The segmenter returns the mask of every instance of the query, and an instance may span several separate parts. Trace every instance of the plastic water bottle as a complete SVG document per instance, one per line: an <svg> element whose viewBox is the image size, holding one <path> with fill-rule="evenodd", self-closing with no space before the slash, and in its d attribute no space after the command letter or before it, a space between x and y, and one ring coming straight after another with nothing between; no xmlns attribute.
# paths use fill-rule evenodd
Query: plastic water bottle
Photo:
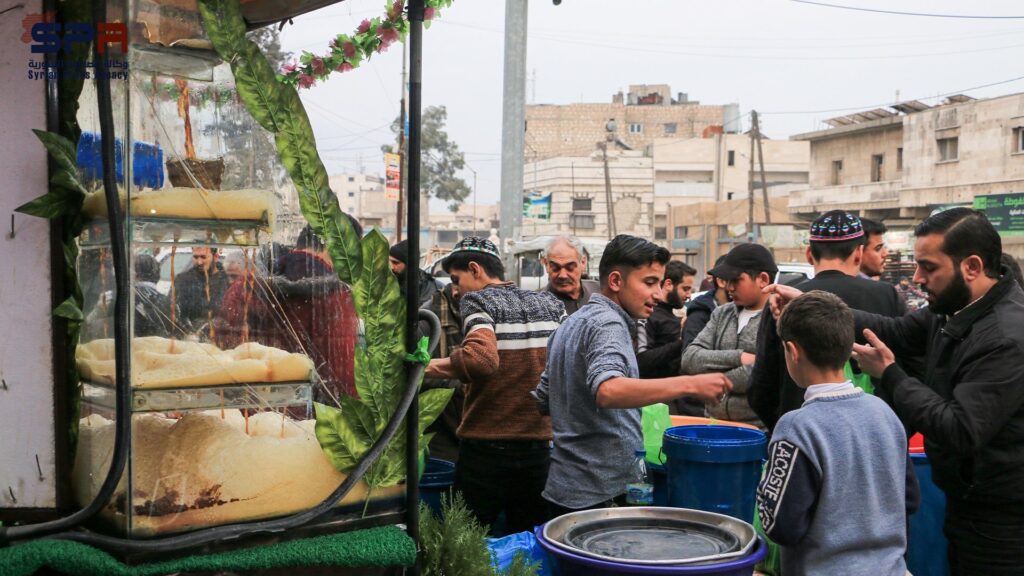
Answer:
<svg viewBox="0 0 1024 576"><path fill-rule="evenodd" d="M630 478L626 487L626 504L633 506L649 506L653 505L653 487L646 467L645 458L646 454L644 450L636 450L634 460L631 466Z"/></svg>

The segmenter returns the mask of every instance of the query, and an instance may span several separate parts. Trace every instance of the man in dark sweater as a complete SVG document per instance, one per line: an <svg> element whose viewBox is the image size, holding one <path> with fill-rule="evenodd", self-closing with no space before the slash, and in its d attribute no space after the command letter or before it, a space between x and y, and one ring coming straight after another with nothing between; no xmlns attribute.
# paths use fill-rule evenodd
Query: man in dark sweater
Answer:
<svg viewBox="0 0 1024 576"><path fill-rule="evenodd" d="M915 228L916 281L928 293L928 307L896 319L855 311L858 338L864 337L871 346L855 345L853 354L865 372L881 379L876 393L891 405L904 424L923 434L934 481L946 494L945 530L952 575L1018 576L1024 563L1024 454L1024 382L1019 365L1024 348L1024 293L1000 262L1002 239L983 213L966 208L954 208L929 217ZM895 357L924 354L928 368L923 380L910 376L895 362ZM776 294L773 309L778 311L799 294L799 290L775 285L767 290Z"/></svg>
<svg viewBox="0 0 1024 576"><path fill-rule="evenodd" d="M192 266L176 277L174 283L174 303L178 308L177 328L187 333L201 332L205 335L209 334L211 341L216 335L210 329L214 318L218 313L224 296L229 286L229 279L218 259L217 248L196 246L191 250Z"/></svg>
<svg viewBox="0 0 1024 576"><path fill-rule="evenodd" d="M839 210L824 214L812 223L807 257L815 269L815 277L798 285L801 291L820 290L834 294L852 308L892 317L901 316L904 312L902 302L893 287L887 283L877 282L859 276L864 248L864 233L858 217ZM774 317L770 314L764 314L758 333L757 360L753 368L748 396L751 406L765 425L771 430L783 414L800 407L804 401L804 393L787 374L783 356L783 346L778 334Z"/></svg>
<svg viewBox="0 0 1024 576"><path fill-rule="evenodd" d="M683 262L672 260L665 265L665 276L662 282L662 298L656 304L653 312L644 324L646 335L646 346L644 350L638 351L637 358L641 378L661 378L679 375L679 360L682 348L681 329L681 319L675 315L675 311L681 309L689 299L693 288L693 283L696 270Z"/></svg>
<svg viewBox="0 0 1024 576"><path fill-rule="evenodd" d="M548 291L563 303L567 314L571 315L588 302L592 294L600 291L599 284L595 281L582 278L588 266L588 257L582 243L575 236L557 236L550 240L540 256L548 275L548 284L540 290Z"/></svg>
<svg viewBox="0 0 1024 576"><path fill-rule="evenodd" d="M523 290L503 280L504 270L496 247L488 240L468 236L460 241L443 262L443 267L461 293L460 310L465 335L461 346L451 351L449 358L431 360L425 375L429 378L459 378L465 385L464 413L457 432L460 442L454 488L462 493L468 507L482 524L491 527L502 512L506 515L506 534L530 530L547 519L547 505L541 494L547 480L552 436L550 419L538 413L529 394L539 383L546 364L548 339L565 316L564 305L550 293Z"/></svg>

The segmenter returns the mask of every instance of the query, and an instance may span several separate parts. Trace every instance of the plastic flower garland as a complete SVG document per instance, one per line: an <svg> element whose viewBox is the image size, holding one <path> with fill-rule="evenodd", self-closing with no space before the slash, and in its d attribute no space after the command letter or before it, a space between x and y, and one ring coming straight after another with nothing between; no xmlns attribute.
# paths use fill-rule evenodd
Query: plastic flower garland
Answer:
<svg viewBox="0 0 1024 576"><path fill-rule="evenodd" d="M409 29L408 15L404 5L404 0L396 0L387 7L386 16L370 20L364 19L352 35L340 34L330 42L330 54L319 56L305 51L297 61L284 65L277 77L279 81L303 88L309 88L315 85L318 80L324 80L334 72L346 72L358 67L362 61L369 59L374 53L383 53L395 42L404 41ZM427 27L432 19L438 15L438 9L450 6L453 0L425 0L424 22Z"/></svg>

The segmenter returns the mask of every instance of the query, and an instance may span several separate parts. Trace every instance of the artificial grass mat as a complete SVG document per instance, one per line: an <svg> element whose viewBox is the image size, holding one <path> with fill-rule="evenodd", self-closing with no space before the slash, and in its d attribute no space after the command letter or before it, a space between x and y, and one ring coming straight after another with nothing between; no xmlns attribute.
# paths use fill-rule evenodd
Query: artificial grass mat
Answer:
<svg viewBox="0 0 1024 576"><path fill-rule="evenodd" d="M327 535L201 556L194 556L161 562L131 566L125 565L106 552L81 543L61 540L40 540L0 549L0 576L28 576L45 566L62 573L85 576L155 576L168 573L206 571L228 571L296 567L357 567L412 566L415 561L416 551L414 542L405 532L396 526L384 526L351 532Z"/></svg>

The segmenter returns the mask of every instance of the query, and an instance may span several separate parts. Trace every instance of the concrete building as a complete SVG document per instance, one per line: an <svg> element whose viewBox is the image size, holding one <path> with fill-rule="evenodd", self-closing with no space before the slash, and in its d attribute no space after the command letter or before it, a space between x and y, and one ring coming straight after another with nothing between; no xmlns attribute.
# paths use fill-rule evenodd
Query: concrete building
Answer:
<svg viewBox="0 0 1024 576"><path fill-rule="evenodd" d="M524 193L528 199L532 198L535 209L532 216L524 215L522 227L523 238L565 233L591 237L610 237L622 233L653 237L654 175L652 159L641 152L610 148L608 152L608 179L611 185L611 208L610 212L605 177L605 166L602 152L596 152L586 155L555 157L527 163L524 169Z"/></svg>
<svg viewBox="0 0 1024 576"><path fill-rule="evenodd" d="M486 238L491 235L493 229L499 228L500 204L483 204L474 206L473 204L462 204L456 212L448 212L430 213L424 226L429 230L428 241L423 247L443 251L448 251L461 239L468 236L474 235Z"/></svg>
<svg viewBox="0 0 1024 576"><path fill-rule="evenodd" d="M961 95L950 97L943 104L932 107L916 101L900 103L891 107L830 119L830 129L793 136L793 140L810 142L810 187L790 195L789 211L799 219L810 220L823 211L840 208L883 221L899 235L937 209L955 205L971 205L978 196L1024 192L1024 92L1000 97L980 100ZM1024 256L1024 237L1004 237L1005 250L1018 257Z"/></svg>
<svg viewBox="0 0 1024 576"><path fill-rule="evenodd" d="M644 151L656 138L677 138L682 139L706 136L715 132L738 132L741 121L738 104L716 105L704 105L690 100L686 94L680 92L673 99L669 85L631 85L627 94L620 92L614 95L611 103L579 103L564 105L527 105L526 113L525 157L528 162L535 162L554 157L578 157L590 155L596 148L598 142L604 142L610 134L624 149Z"/></svg>
<svg viewBox="0 0 1024 576"><path fill-rule="evenodd" d="M685 261L696 269L701 276L714 265L715 260L738 244L747 242L750 237L748 233L748 201L744 200L707 201L672 207L668 215L667 224L671 231L671 251L675 257ZM755 198L754 209L754 239L771 249L777 262L805 262L805 248L808 236L807 225L789 215L787 211L787 198L773 195L769 200L770 223L766 222L764 204L760 198Z"/></svg>

